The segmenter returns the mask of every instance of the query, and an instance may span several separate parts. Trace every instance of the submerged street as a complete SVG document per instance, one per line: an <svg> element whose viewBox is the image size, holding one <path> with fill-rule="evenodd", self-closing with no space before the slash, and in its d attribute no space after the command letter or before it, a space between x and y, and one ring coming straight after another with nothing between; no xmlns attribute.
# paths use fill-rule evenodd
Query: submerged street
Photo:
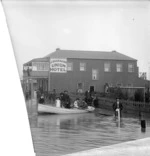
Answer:
<svg viewBox="0 0 150 156"><path fill-rule="evenodd" d="M150 137L150 118L145 117L146 123L146 130L142 132L141 129L141 121L138 116L128 115L122 117L120 122L113 116L108 116L99 114L99 110L95 113L76 114L72 115L37 115L36 110L36 106L28 101L27 106L29 117L34 146L37 156L43 156L47 155L56 156L72 153L99 147L111 145L124 142L143 138Z"/></svg>

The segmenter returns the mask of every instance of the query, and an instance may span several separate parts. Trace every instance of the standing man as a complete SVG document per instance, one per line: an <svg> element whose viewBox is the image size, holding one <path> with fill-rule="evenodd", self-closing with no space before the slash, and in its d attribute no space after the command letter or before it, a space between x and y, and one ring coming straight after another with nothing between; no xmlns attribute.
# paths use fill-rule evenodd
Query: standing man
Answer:
<svg viewBox="0 0 150 156"><path fill-rule="evenodd" d="M113 105L113 109L115 112L115 116L117 116L117 109L119 109L120 113L120 118L121 116L121 112L123 108L122 103L120 103L119 98L117 98L115 103Z"/></svg>

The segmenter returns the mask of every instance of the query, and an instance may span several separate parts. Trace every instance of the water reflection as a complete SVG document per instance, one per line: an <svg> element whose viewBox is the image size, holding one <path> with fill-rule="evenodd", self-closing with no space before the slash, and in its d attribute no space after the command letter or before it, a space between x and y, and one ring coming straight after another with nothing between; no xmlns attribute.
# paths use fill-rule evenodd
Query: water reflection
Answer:
<svg viewBox="0 0 150 156"><path fill-rule="evenodd" d="M141 133L141 125L139 117L127 116L123 116L119 122L117 118L112 115L102 115L98 112L94 113L66 115L34 115L29 118L31 125L31 129L34 143L35 151L41 156L44 154L48 154L54 156L85 150L113 144L120 143L126 141L142 138L150 136L149 118L146 118L147 126L145 133Z"/></svg>

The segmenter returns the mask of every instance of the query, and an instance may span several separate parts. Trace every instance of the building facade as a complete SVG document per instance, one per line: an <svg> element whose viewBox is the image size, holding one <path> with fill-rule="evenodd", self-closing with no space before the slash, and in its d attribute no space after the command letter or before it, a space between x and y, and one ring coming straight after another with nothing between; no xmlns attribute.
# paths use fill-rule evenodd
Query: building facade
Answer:
<svg viewBox="0 0 150 156"><path fill-rule="evenodd" d="M99 92L104 92L104 88L106 85L111 87L115 86L128 87L145 87L149 82L138 77L139 73L137 64L137 60L128 56L127 56L115 51L107 52L92 51L88 51L66 50L56 49L56 51L42 58L37 58L32 60L28 62L23 65L23 75L24 83L28 84L33 83L33 89L36 90L51 91L55 88L57 92L61 92L67 90L70 92L75 92L77 91L84 92L88 90ZM30 90L30 85L28 87Z"/></svg>

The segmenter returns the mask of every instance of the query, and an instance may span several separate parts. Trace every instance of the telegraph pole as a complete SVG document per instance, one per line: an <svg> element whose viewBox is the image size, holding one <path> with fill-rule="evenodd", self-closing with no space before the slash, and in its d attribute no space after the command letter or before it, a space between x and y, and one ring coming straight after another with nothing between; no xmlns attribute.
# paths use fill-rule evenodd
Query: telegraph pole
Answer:
<svg viewBox="0 0 150 156"><path fill-rule="evenodd" d="M49 59L49 65L48 78L48 93L50 90L50 57Z"/></svg>

